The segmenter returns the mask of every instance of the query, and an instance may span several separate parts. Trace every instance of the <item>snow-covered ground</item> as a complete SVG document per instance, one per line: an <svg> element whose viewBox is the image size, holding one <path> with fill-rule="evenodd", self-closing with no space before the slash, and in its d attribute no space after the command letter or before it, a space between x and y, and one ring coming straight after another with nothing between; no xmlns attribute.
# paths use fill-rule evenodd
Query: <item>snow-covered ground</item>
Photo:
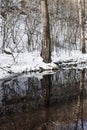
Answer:
<svg viewBox="0 0 87 130"><path fill-rule="evenodd" d="M20 54L14 53L13 56L14 54L14 58L10 55L4 54L0 54L0 79L10 76L11 76L18 73L27 72L47 70L58 69L60 69L61 66L64 66L65 68L69 67L73 68L77 68L76 67L81 69L82 68L87 68L87 54L83 54L79 51L66 52L64 50L60 51L60 52L56 54L56 52L53 52L52 55L52 63L47 64L42 61L44 60L40 57L40 53L37 51L32 52L28 53L27 52L25 53L18 53ZM56 64L54 63L58 63L58 65ZM14 60L15 57L15 62Z"/></svg>

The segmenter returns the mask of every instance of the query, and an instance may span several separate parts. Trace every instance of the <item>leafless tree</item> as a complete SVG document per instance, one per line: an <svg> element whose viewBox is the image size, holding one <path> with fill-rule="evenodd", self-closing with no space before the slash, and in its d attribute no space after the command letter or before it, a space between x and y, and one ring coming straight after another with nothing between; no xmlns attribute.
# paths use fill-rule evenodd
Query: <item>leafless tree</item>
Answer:
<svg viewBox="0 0 87 130"><path fill-rule="evenodd" d="M80 38L81 40L80 39L81 45L81 49L82 53L86 53L85 42L85 0L78 0L79 8L79 18L80 32Z"/></svg>
<svg viewBox="0 0 87 130"><path fill-rule="evenodd" d="M51 62L51 45L50 30L49 20L48 7L47 0L41 0L41 7L42 21L42 27L43 25L42 30L42 46L41 55L43 59L43 61L47 63Z"/></svg>

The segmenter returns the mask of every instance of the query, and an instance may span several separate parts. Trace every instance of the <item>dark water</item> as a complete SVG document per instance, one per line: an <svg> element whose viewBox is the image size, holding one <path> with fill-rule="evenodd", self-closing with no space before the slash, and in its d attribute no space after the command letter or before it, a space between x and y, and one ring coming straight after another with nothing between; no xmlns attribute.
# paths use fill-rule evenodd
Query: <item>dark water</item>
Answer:
<svg viewBox="0 0 87 130"><path fill-rule="evenodd" d="M0 130L87 130L87 69L82 69L84 70L63 70L59 71L52 75L48 74L43 76L42 80L37 78L36 77L22 76L17 77L0 81Z"/></svg>

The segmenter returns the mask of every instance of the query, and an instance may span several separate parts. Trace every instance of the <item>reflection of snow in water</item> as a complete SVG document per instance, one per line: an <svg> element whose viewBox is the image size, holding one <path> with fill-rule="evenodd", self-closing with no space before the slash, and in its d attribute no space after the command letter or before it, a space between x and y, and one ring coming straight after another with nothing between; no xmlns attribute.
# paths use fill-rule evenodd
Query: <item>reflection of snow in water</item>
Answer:
<svg viewBox="0 0 87 130"><path fill-rule="evenodd" d="M2 90L2 86L1 88L2 82L0 82L0 106L2 103L3 95Z"/></svg>
<svg viewBox="0 0 87 130"><path fill-rule="evenodd" d="M16 108L14 103L12 104L7 104L13 106L13 112L15 111L15 116L16 114L18 115L18 113L16 113L16 111L20 111L21 114L22 112L22 108L21 108L23 104L24 103L24 110L26 110L31 109L31 111L30 111L33 116L33 114L37 115L36 114L34 110L36 107L39 108L38 113L41 110L42 114L39 115L43 120L40 121L42 122L46 122L47 126L55 130L75 130L75 128L77 124L77 128L76 130L80 130L81 126L81 122L80 118L76 123L73 123L76 117L77 116L72 117L73 113L73 109L74 111L77 105L77 100L76 100L72 98L72 100L68 100L70 95L71 97L73 95L77 92L77 95L79 94L76 90L77 87L79 90L79 75L80 71L72 70L60 70L62 71L60 74L59 70L57 73L59 74L53 74L56 76L51 75L51 81L52 79L50 86L50 103L55 103L51 106L50 106L48 110L46 110L43 109L42 111L40 106L42 101L38 99L42 99L42 92L41 83L40 79L36 78L33 72L33 77L27 74L28 75L21 75L21 76L9 79L6 81L3 80L3 86L1 86L2 84L2 80L0 83L0 89L1 87L0 94L0 101L3 100L4 95L2 87L4 86L7 98L8 98L8 101L13 100L17 98L20 99L20 98L23 99L24 102L22 103L21 104L17 102L17 108ZM83 98L84 107L83 112L84 113L86 117L87 97L86 99L87 93L84 100ZM87 129L87 120L84 119L83 125L85 130ZM58 101L62 99L58 97L63 97L61 98L65 101L63 103L61 100L60 104ZM44 116L45 119L47 119L49 120L42 121L44 120L42 117ZM62 78L62 76L64 77L68 76L67 77L66 79ZM38 114L35 119L36 121L38 117L38 116ZM34 109L32 111L31 107L31 105ZM34 120L33 117L31 117L31 120ZM26 114L24 114L26 121ZM66 80L62 82L61 81L61 80ZM73 76L73 77L71 76L72 74ZM57 76L60 75L59 77ZM86 83L85 86L87 85ZM68 97L66 96L69 95ZM27 102L25 101L28 100ZM26 105L29 104L28 106ZM30 115L29 113L28 116ZM52 123L51 121L52 119ZM32 76L32 73L31 74ZM47 78L47 75L46 76ZM46 80L45 81L46 83ZM52 83L53 82L55 83ZM13 117L14 119L14 116Z"/></svg>

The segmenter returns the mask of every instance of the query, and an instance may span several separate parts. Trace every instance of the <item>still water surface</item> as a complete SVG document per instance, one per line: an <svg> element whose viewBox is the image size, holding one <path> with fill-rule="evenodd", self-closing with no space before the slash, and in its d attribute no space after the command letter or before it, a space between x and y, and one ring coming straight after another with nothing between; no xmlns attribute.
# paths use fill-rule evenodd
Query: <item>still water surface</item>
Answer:
<svg viewBox="0 0 87 130"><path fill-rule="evenodd" d="M35 77L26 76L22 76L6 79L2 81L0 81L0 130L87 130L87 71L86 69L80 70L76 70L72 69L74 70L62 70L58 71L52 75L53 74L49 75L51 74L44 75L42 79L39 79Z"/></svg>

